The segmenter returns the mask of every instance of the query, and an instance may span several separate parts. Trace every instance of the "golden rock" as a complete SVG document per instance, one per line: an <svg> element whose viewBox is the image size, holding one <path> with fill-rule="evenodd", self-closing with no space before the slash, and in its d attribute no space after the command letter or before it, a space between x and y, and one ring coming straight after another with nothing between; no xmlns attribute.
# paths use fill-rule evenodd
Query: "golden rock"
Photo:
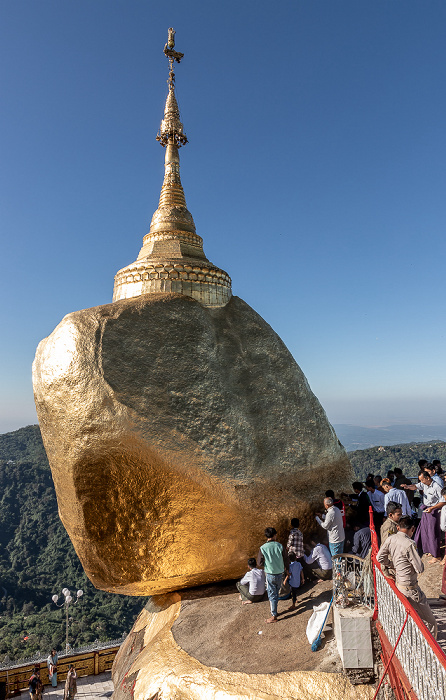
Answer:
<svg viewBox="0 0 446 700"><path fill-rule="evenodd" d="M205 666L188 654L175 641L171 629L181 610L181 595L175 594L153 597L142 611L130 633L118 652L113 666L114 700L145 700L158 697L164 700L208 700L212 698L222 700L297 700L320 700L325 697L334 700L371 700L375 691L372 686L352 685L344 674L299 671L270 674L253 674L225 671L212 667Z"/></svg>
<svg viewBox="0 0 446 700"><path fill-rule="evenodd" d="M257 552L265 526L272 525L283 535L291 517L298 515L307 529L314 526L310 502L320 501L325 488L343 488L350 477L350 463L322 408L287 348L266 322L237 296L222 308L208 308L188 296L147 295L69 314L48 338L39 343L32 371L38 418L55 483L60 515L89 578L97 588L135 595L159 593L238 576L244 572L247 558Z"/></svg>

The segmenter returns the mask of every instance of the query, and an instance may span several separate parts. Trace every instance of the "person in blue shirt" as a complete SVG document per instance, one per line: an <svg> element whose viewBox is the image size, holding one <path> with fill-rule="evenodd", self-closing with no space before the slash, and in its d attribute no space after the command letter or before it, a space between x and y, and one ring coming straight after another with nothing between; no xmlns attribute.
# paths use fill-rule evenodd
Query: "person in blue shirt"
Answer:
<svg viewBox="0 0 446 700"><path fill-rule="evenodd" d="M292 598L292 604L290 609L295 609L298 592L299 587L304 584L304 577L303 568L300 562L296 560L296 556L294 552L290 551L288 555L289 559L289 571L284 580L284 583L289 582Z"/></svg>

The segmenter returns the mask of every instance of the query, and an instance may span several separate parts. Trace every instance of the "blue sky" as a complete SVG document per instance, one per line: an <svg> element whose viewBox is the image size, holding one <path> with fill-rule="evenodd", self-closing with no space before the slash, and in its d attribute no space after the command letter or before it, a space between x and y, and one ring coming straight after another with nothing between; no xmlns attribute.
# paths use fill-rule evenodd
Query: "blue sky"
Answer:
<svg viewBox="0 0 446 700"><path fill-rule="evenodd" d="M0 222L3 253L0 358L0 433L35 421L30 369L37 343L51 332L67 312L111 302L114 273L136 257L158 201L163 172L163 150L155 140L167 91L167 62L162 52L169 25L176 29L177 49L186 54L177 71L177 94L189 144L180 151L183 186L208 258L232 275L233 290L265 318L285 341L333 422L380 426L391 422L446 423L445 336L446 123L446 4L441 0L310 0L238 2L115 0L2 0L0 7L0 81L3 106L0 115Z"/></svg>

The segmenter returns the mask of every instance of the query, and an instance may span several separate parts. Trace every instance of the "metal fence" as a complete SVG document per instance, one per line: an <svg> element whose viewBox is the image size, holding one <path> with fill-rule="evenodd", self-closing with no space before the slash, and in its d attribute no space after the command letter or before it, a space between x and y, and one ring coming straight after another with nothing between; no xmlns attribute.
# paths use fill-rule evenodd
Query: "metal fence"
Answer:
<svg viewBox="0 0 446 700"><path fill-rule="evenodd" d="M376 589L378 602L378 619L391 646L395 645L404 622L408 610L409 616L398 645L395 654L416 695L419 700L444 700L446 696L446 657L413 608L399 593L395 587L383 574L378 564L375 568Z"/></svg>
<svg viewBox="0 0 446 700"><path fill-rule="evenodd" d="M347 553L333 556L333 593L335 606L343 608L352 605L363 605L372 609L374 608L374 597L373 575L370 557L363 559L355 555Z"/></svg>

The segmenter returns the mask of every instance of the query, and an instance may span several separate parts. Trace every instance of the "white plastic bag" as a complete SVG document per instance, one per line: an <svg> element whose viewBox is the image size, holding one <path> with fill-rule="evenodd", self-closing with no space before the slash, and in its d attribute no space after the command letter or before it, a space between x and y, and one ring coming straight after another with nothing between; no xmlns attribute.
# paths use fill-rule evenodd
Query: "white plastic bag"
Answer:
<svg viewBox="0 0 446 700"><path fill-rule="evenodd" d="M313 607L313 613L309 620L307 624L306 633L307 639L311 645L317 638L320 632L325 620L330 603L329 602L325 602L320 605Z"/></svg>
<svg viewBox="0 0 446 700"><path fill-rule="evenodd" d="M446 505L441 508L440 521L440 529L444 532L446 532Z"/></svg>

